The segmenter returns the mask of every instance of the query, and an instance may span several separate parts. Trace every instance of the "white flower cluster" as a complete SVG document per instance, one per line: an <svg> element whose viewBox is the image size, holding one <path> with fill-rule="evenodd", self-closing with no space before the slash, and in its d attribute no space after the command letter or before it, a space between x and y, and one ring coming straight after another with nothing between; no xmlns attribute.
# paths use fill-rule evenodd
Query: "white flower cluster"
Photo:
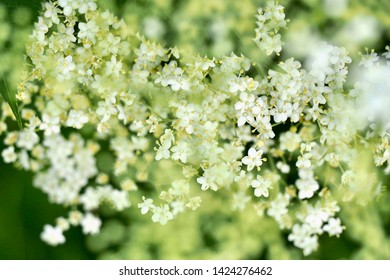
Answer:
<svg viewBox="0 0 390 280"><path fill-rule="evenodd" d="M292 229L292 231L287 238L294 243L294 245L303 250L304 255L308 255L317 248L318 244L318 235L327 232L331 236L337 236L342 233L343 227L339 218L333 218L334 214L339 211L339 207L335 205L331 204L324 207L320 205L310 206L306 209L306 213L299 217L303 224L295 224Z"/></svg>
<svg viewBox="0 0 390 280"><path fill-rule="evenodd" d="M285 28L288 21L285 18L284 7L272 1L267 1L267 7L263 9L261 7L258 11L256 25L257 23L257 28L255 29L256 35L254 40L263 51L269 56L274 52L279 55L282 49L281 35L278 33L280 28Z"/></svg>
<svg viewBox="0 0 390 280"><path fill-rule="evenodd" d="M126 24L107 11L101 12L92 0L64 1L45 4L43 13L36 24L27 52L32 64L29 75L18 87L25 129L18 131L7 131L4 142L8 147L2 151L4 162L16 164L35 173L34 184L47 194L50 201L70 208L68 218L59 217L55 226L45 225L41 238L49 244L57 245L65 242L64 232L71 226L81 226L84 234L98 234L102 223L97 213L100 204L107 203L120 212L130 206L129 191L136 201L142 215L150 215L152 221L163 225L186 211L193 211L202 206L202 190L230 198L232 210L242 211L250 205L257 214L272 217L282 229L291 231L288 238L307 255L317 248L319 234L338 235L344 230L336 212L340 212L336 199L357 196L362 191L350 174L357 174L360 146L368 145L377 165L390 165L389 126L381 133L372 128L366 136L362 132L368 123L356 123L355 110L357 87L349 91L344 86L351 61L345 49L325 44L309 63L308 70L292 58L280 63L278 70L269 70L267 77L251 76L251 60L234 54L215 59L182 55L176 47L168 49L137 34L132 34ZM259 11L256 41L268 54L281 52L281 42L278 30L286 25L282 7L270 1L266 9ZM8 107L4 104L3 121L12 116ZM336 180L323 180L327 172L334 172ZM153 189L152 193L140 187L147 182Z"/></svg>

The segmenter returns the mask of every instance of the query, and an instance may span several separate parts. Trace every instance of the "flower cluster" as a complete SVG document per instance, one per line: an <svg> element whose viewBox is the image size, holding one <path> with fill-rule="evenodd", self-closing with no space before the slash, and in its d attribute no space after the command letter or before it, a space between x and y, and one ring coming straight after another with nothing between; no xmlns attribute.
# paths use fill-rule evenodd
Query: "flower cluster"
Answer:
<svg viewBox="0 0 390 280"><path fill-rule="evenodd" d="M283 6L279 5L273 1L269 1L265 9L260 8L258 11L257 20L257 28L255 29L256 35L254 40L259 46L262 50L266 52L266 55L271 55L274 51L278 56L282 49L282 43L280 34L278 34L280 28L286 28L287 21L285 18L284 10Z"/></svg>
<svg viewBox="0 0 390 280"><path fill-rule="evenodd" d="M119 212L131 206L130 200L135 200L142 215L148 215L154 223L164 224L205 206L204 196L227 197L232 211L245 211L249 208L260 217L272 217L281 229L289 231L288 239L307 256L317 248L319 235L339 236L344 229L338 214L341 210L337 200L360 199L376 196L379 180L370 169L371 183L365 189L354 175L362 172L358 162L366 150L368 160L389 174L390 153L389 136L390 120L383 117L384 107L370 118L359 116L354 108L364 100L370 81L358 83L350 91L346 86L349 65L352 61L345 49L324 43L310 58L306 68L298 61L292 58L281 61L276 69L269 69L267 77L256 75L253 62L243 55L233 54L217 58L186 55L175 47L167 48L132 32L126 24L109 12L99 10L94 0L60 1L45 3L43 12L36 22L27 51L32 66L18 87L18 97L21 104L21 115L26 127L19 131L7 131L4 142L7 147L2 152L3 160L35 173L34 185L46 193L50 201L70 208L68 216L58 218L54 226L46 225L40 238L52 246L66 242L63 233L73 226L81 226L83 234L98 234L102 225L97 211L104 202ZM281 52L282 44L279 29L287 26L282 6L270 2L265 10L259 9L255 41L267 55ZM364 66L379 68L377 60L365 58ZM9 108L3 103L3 119L13 118ZM334 172L333 180L323 180L327 172ZM388 63L380 66L388 70Z"/></svg>

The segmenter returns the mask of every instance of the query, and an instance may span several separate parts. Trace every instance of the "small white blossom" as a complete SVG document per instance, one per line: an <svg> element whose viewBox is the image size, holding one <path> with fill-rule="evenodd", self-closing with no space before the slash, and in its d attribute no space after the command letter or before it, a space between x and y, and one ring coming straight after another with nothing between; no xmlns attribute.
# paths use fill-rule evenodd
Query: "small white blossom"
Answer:
<svg viewBox="0 0 390 280"><path fill-rule="evenodd" d="M314 192L318 190L319 186L318 182L314 179L313 171L309 169L303 169L299 170L299 175L300 179L296 180L296 185L299 191L298 195L300 199L311 198L314 194Z"/></svg>
<svg viewBox="0 0 390 280"><path fill-rule="evenodd" d="M341 227L341 222L339 218L331 218L328 220L328 224L327 224L323 226L323 230L329 233L330 236L338 236L342 233L343 229L342 225Z"/></svg>
<svg viewBox="0 0 390 280"><path fill-rule="evenodd" d="M284 28L286 26L287 20L285 20L284 8L272 1L268 1L266 9L258 9L257 20L256 36L254 40L262 50L266 51L266 55L271 55L274 51L278 56L282 48L281 36L278 32L280 28Z"/></svg>
<svg viewBox="0 0 390 280"><path fill-rule="evenodd" d="M113 189L108 196L107 200L108 199L116 210L121 211L130 206L130 202L126 191L122 191L115 189Z"/></svg>
<svg viewBox="0 0 390 280"><path fill-rule="evenodd" d="M255 167L259 167L261 166L263 162L262 157L263 151L261 150L257 150L254 148L250 148L248 151L248 155L243 158L241 160L243 164L247 165L248 172L249 171L250 171Z"/></svg>
<svg viewBox="0 0 390 280"><path fill-rule="evenodd" d="M172 155L172 159L176 160L180 160L182 163L186 163L187 162L187 158L190 151L190 150L187 143L185 142L179 142L179 144L178 145L171 148Z"/></svg>
<svg viewBox="0 0 390 280"><path fill-rule="evenodd" d="M82 40L83 39L87 39L93 41L91 42L95 42L96 34L99 30L99 28L97 24L92 20L91 20L87 22L80 22L79 25L79 29L78 38Z"/></svg>
<svg viewBox="0 0 390 280"><path fill-rule="evenodd" d="M98 233L99 233L100 229L102 223L100 219L90 213L88 213L82 218L81 222L82 230L84 234L89 234L94 235Z"/></svg>
<svg viewBox="0 0 390 280"><path fill-rule="evenodd" d="M276 163L276 168L278 168L282 173L287 174L290 172L290 166L287 164L281 161L280 161Z"/></svg>
<svg viewBox="0 0 390 280"><path fill-rule="evenodd" d="M303 249L304 256L308 255L318 248L318 236L313 234L309 226L305 224L300 225L296 224L295 224L292 229L292 233L289 234L288 239L290 241L294 242L294 245L299 248Z"/></svg>
<svg viewBox="0 0 390 280"><path fill-rule="evenodd" d="M59 9L55 7L56 6L52 3L45 3L45 10L44 15L45 17L50 19L54 24L58 24L60 21L58 17L58 15Z"/></svg>
<svg viewBox="0 0 390 280"><path fill-rule="evenodd" d="M121 71L122 67L122 62L118 61L117 62L116 56L112 56L110 61L106 62L106 75L112 75L116 77L118 77Z"/></svg>
<svg viewBox="0 0 390 280"><path fill-rule="evenodd" d="M273 188L271 186L272 182L269 180L264 178L259 175L257 175L257 178L251 182L251 184L254 189L254 195L257 197L262 197L260 196L268 197L269 195L269 189Z"/></svg>
<svg viewBox="0 0 390 280"><path fill-rule="evenodd" d="M85 192L80 196L80 200L81 204L83 204L85 210L89 210L87 211L93 210L99 207L100 202L101 198L101 194L95 189L90 187L88 187Z"/></svg>
<svg viewBox="0 0 390 280"><path fill-rule="evenodd" d="M88 11L95 11L97 9L97 5L94 0L82 0L84 1L80 1L80 5L78 9L78 10L80 14L84 14Z"/></svg>
<svg viewBox="0 0 390 280"><path fill-rule="evenodd" d="M281 222L282 217L288 213L289 198L287 195L283 195L279 193L275 200L272 201L268 210L267 209L267 213L270 217L274 217L277 222Z"/></svg>
<svg viewBox="0 0 390 280"><path fill-rule="evenodd" d="M68 80L71 78L71 73L75 70L76 66L74 62L73 63L73 58L71 55L67 55L69 56L59 58L57 62L57 69L56 67L57 73L58 73L57 78L59 81Z"/></svg>
<svg viewBox="0 0 390 280"><path fill-rule="evenodd" d="M165 225L168 221L173 219L173 215L169 208L170 207L166 204L162 207L155 207L153 210L152 222L158 222L162 225Z"/></svg>
<svg viewBox="0 0 390 280"><path fill-rule="evenodd" d="M28 150L30 150L39 142L39 138L37 134L33 131L29 129L30 130L25 130L20 133L17 141L16 144L19 148L24 148Z"/></svg>
<svg viewBox="0 0 390 280"><path fill-rule="evenodd" d="M58 0L58 2L59 6L63 8L63 12L65 16L70 16L73 11L73 7L72 2L75 2L71 0Z"/></svg>
<svg viewBox="0 0 390 280"><path fill-rule="evenodd" d="M142 196L143 202L138 204L138 208L141 208L141 214L143 214L143 215L149 212L149 210L154 209L155 206L153 204L153 200L149 198L147 199L146 200L144 196L143 197Z"/></svg>
<svg viewBox="0 0 390 280"><path fill-rule="evenodd" d="M48 136L52 135L53 134L58 134L60 131L60 117L56 116L50 116L46 114L43 114L42 118L42 122L39 127L40 130L43 130L45 135Z"/></svg>
<svg viewBox="0 0 390 280"><path fill-rule="evenodd" d="M88 115L82 111L78 110L73 110L73 109L69 111L68 117L66 123L67 126L76 128L77 129L81 129L84 125L84 124L88 123L89 119Z"/></svg>
<svg viewBox="0 0 390 280"><path fill-rule="evenodd" d="M17 155L16 155L14 146L10 146L2 151L2 156L5 163L9 163L14 162L17 160Z"/></svg>
<svg viewBox="0 0 390 280"><path fill-rule="evenodd" d="M45 225L44 228L43 232L41 234L41 239L48 244L52 246L57 246L57 245L65 243L65 237L64 237L62 229L59 227L54 227L50 225Z"/></svg>

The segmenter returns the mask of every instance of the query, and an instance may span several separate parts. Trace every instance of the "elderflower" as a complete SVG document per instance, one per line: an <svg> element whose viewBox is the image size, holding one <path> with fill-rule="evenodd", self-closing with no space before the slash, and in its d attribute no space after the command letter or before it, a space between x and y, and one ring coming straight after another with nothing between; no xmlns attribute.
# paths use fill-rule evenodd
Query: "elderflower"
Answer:
<svg viewBox="0 0 390 280"><path fill-rule="evenodd" d="M39 137L34 131L30 130L23 130L19 135L18 141L16 142L16 146L18 146L20 148L24 148L28 150L32 150L32 149L39 141Z"/></svg>
<svg viewBox="0 0 390 280"><path fill-rule="evenodd" d="M46 114L44 114L42 118L42 123L40 124L39 129L43 130L46 136L50 136L50 135L59 133L60 132L60 128L59 123L60 123L60 119L58 116L54 116L52 117Z"/></svg>
<svg viewBox="0 0 390 280"><path fill-rule="evenodd" d="M341 225L341 222L339 218L331 218L330 220L329 218L328 224L327 224L323 226L323 230L329 233L329 235L334 236L334 235L338 236L342 233L343 229Z"/></svg>
<svg viewBox="0 0 390 280"><path fill-rule="evenodd" d="M272 182L270 180L262 178L261 176L257 175L257 176L256 180L253 180L251 184L254 189L254 195L257 197L262 197L260 196L268 197L269 195L269 189L273 187L271 187Z"/></svg>
<svg viewBox="0 0 390 280"><path fill-rule="evenodd" d="M75 70L76 66L74 62L73 63L73 58L71 55L67 55L69 56L59 58L58 63L57 61L57 66L56 71L57 69L58 74L57 78L59 81L68 80L71 78L71 72Z"/></svg>
<svg viewBox="0 0 390 280"><path fill-rule="evenodd" d="M254 40L259 46L263 50L265 51L267 55L271 55L274 51L278 56L282 48L281 36L278 32L280 28L284 28L287 22L285 19L285 15L283 11L283 6L279 5L272 1L268 1L266 9L258 9L257 22L256 21L257 27L255 31L256 32L256 36Z"/></svg>
<svg viewBox="0 0 390 280"><path fill-rule="evenodd" d="M100 229L102 223L100 219L90 213L88 213L82 218L81 222L82 230L84 234L89 234L94 235L98 233L99 233Z"/></svg>
<svg viewBox="0 0 390 280"><path fill-rule="evenodd" d="M84 124L88 123L89 119L88 115L86 114L82 111L78 111L71 109L73 110L70 110L66 123L67 126L77 128L75 129L80 129L82 128Z"/></svg>
<svg viewBox="0 0 390 280"><path fill-rule="evenodd" d="M243 158L242 159L242 163L246 165L247 165L248 171L251 171L256 165L256 167L260 167L262 165L263 161L262 157L263 151L261 150L257 150L254 148L250 148L248 151L248 155Z"/></svg>
<svg viewBox="0 0 390 280"><path fill-rule="evenodd" d="M138 208L141 208L141 214L143 214L143 215L149 212L149 210L154 208L153 201L153 200L149 198L147 199L146 200L144 196L142 197L143 201L143 202L138 204Z"/></svg>
<svg viewBox="0 0 390 280"><path fill-rule="evenodd" d="M53 246L56 246L65 242L65 237L64 237L62 229L59 227L54 227L50 225L45 225L44 228L44 230L41 235L41 239L47 243Z"/></svg>
<svg viewBox="0 0 390 280"><path fill-rule="evenodd" d="M166 224L169 220L173 219L173 215L168 205L166 203L164 206L160 207L155 207L153 210L152 222L158 222L162 225Z"/></svg>
<svg viewBox="0 0 390 280"><path fill-rule="evenodd" d="M17 156L15 152L15 148L12 146L10 146L2 151L2 156L5 163L9 163L14 162L17 160Z"/></svg>

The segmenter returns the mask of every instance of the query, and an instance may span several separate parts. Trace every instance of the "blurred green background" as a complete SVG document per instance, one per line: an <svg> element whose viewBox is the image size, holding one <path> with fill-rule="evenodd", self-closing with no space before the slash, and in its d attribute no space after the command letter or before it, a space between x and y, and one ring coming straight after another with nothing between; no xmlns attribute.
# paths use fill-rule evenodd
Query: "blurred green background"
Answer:
<svg viewBox="0 0 390 280"><path fill-rule="evenodd" d="M135 216L132 209L127 214L133 221L126 225L123 220L108 213L105 218L110 222L103 229L102 236L89 238L82 235L80 228L72 229L66 233L67 241L65 245L53 248L43 243L39 237L44 224L52 224L57 216L66 215L66 210L47 201L47 197L39 190L32 186L32 174L18 170L0 161L0 259L71 259L184 257L179 255L164 253L164 246L181 246L176 244L189 229L186 225L186 218L174 222L162 231L147 218ZM127 0L99 0L100 6L109 9L119 16L123 16L131 28L145 32L152 39L190 51L216 56L233 51L242 52L249 56L256 56L258 51L254 44L248 43L253 35L256 9L265 1L245 0L207 1L187 0ZM349 45L352 50L363 50L364 46L373 47L382 50L389 43L390 33L390 1L382 0L347 0L348 8L341 16L324 11L323 3L333 1L295 0L296 1L279 1L286 6L286 13L291 22L289 29L291 43L298 42L296 49L287 50L289 55L302 56L302 50L308 42L299 40L302 30L309 30L306 39L315 36L339 43L343 42L342 34L343 27L351 23L357 14L376 19L374 24L375 34L368 34L366 39ZM387 190L379 205L370 204L366 207L359 207L355 205L345 205L344 217L348 231L339 238L321 237L319 249L307 259L349 259L353 258L390 259L390 196ZM0 70L6 74L10 90L18 79L18 71L14 70L23 67L23 52L24 40L29 33L41 7L42 0L0 0L0 4L6 12L0 20L0 25L6 22L11 25L11 29L2 27L0 34L6 30L13 39L3 45L0 51ZM302 258L301 253L287 241L287 234L281 233L271 221L264 221L264 231L246 229L253 238L258 234L264 234L263 241L254 240L248 246L255 244L259 248L251 248L251 254L235 254L245 258ZM221 230L213 236L215 228L219 226L211 214L204 211L203 215L201 244L209 248L208 253L200 253L189 257L209 257L212 252L219 252L215 257L228 258L229 248L218 248L218 238L235 239L226 233L236 228L231 221L246 223L239 214L219 213L227 223L220 226ZM162 23L165 29L156 34L148 32L147 28L153 21ZM165 245L162 237L150 242L144 240L157 232L170 241ZM118 233L117 240L110 240L113 232ZM219 30L218 36L213 36L213 27ZM3 81L0 77L0 90L4 89ZM28 9L30 17L21 16ZM136 235L145 236L145 239L136 239ZM218 26L219 22L224 22L225 26ZM187 218L197 220L198 216ZM174 230L179 236L172 235ZM240 39L236 34L243 34Z"/></svg>

